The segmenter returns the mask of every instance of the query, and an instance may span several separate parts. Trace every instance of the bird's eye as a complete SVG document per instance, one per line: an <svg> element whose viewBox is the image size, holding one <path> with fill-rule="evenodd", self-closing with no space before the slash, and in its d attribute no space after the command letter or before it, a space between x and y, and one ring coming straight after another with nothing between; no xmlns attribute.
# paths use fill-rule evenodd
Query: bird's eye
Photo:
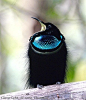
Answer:
<svg viewBox="0 0 86 100"><path fill-rule="evenodd" d="M48 25L49 28L51 28L51 25Z"/></svg>
<svg viewBox="0 0 86 100"><path fill-rule="evenodd" d="M61 40L58 40L55 36L51 35L40 35L42 36L35 37L34 41L32 42L33 46L41 50L51 50L56 48L61 44Z"/></svg>

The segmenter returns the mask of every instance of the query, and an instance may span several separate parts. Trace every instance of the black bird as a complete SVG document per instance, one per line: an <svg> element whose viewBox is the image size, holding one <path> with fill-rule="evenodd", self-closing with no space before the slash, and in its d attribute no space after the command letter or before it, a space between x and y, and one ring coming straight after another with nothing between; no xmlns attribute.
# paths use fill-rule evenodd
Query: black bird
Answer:
<svg viewBox="0 0 86 100"><path fill-rule="evenodd" d="M57 27L51 23L45 23L42 21L34 17L31 18L35 19L41 23L42 27L41 26L41 31L38 32L33 35L30 39L28 52L29 64L28 72L29 72L27 83L29 87L30 86L34 88L37 87L37 84L43 85L43 86L55 84L57 82L65 83L64 82L64 77L65 79L67 64L66 66L67 56L67 50L64 36L62 35Z"/></svg>

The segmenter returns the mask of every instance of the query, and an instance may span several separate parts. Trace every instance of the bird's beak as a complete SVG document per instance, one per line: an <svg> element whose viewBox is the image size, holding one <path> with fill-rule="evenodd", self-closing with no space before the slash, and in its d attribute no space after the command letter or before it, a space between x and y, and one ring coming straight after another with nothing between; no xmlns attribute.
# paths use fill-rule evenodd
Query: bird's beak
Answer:
<svg viewBox="0 0 86 100"><path fill-rule="evenodd" d="M41 27L41 31L45 31L46 30L46 26L44 22L34 17L30 17L38 21L39 23L40 21Z"/></svg>

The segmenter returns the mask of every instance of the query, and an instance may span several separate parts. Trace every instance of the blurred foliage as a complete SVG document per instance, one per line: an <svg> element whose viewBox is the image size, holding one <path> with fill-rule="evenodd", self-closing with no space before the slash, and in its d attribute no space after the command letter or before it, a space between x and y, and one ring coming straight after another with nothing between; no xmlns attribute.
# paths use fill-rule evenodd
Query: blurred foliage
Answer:
<svg viewBox="0 0 86 100"><path fill-rule="evenodd" d="M19 0L2 0L1 2L2 4L6 4L8 7L8 4L13 4L17 2Z"/></svg>
<svg viewBox="0 0 86 100"><path fill-rule="evenodd" d="M66 75L65 80L66 83L71 82L73 81L75 74L75 69L77 64L75 63L76 64L73 63L68 60L67 67L69 67L65 70L67 70L66 73L67 71Z"/></svg>
<svg viewBox="0 0 86 100"><path fill-rule="evenodd" d="M29 10L27 10L20 6L23 5L20 1L20 4L20 5L18 5L18 3L17 5L18 0L3 0L1 1L0 17L1 15L0 24L0 72L0 93L4 93L18 90L22 88L14 85L16 84L14 84L12 85L11 79L8 78L8 73L9 75L9 76L13 77L9 73L13 71L14 71L14 69L10 69L14 66L15 69L20 70L20 67L17 68L14 60L12 59L17 59L18 62L18 58L14 57L19 53L16 52L20 52L20 49L22 49L22 36L26 35L24 36L26 36L24 39L28 39L26 34L30 32L26 31L25 31L24 35L22 35L23 32L19 31L20 29L22 23L22 28L25 27L27 27L28 28L26 23L22 21L24 21L26 18L26 22L29 23L30 21L28 18L28 16L37 16L47 22L47 21L53 23L58 26L64 35L65 35L69 53L68 58L68 65L67 73L65 81L67 82L71 82L76 81L86 80L86 72L85 74L86 66L86 25L86 12L85 14L86 6L86 1L84 0L46 0L44 3L46 4L41 8L41 11L39 15L37 15L36 11L28 9ZM18 72L13 72L15 77ZM10 23L11 23L9 27L6 26L8 26L7 23ZM6 68L11 65L11 68L9 69ZM14 77L15 82L16 83L18 84L18 82L17 82ZM24 15L24 17L21 17L21 15ZM19 24L19 26L16 25ZM20 63L22 64L21 61ZM12 19L12 23L11 21ZM83 61L84 59L84 63ZM83 73L84 71L84 75ZM18 85L20 86L20 84ZM27 2L26 3L27 5ZM6 21L7 19L7 22ZM11 64L8 64L9 63ZM83 77L80 77L81 76Z"/></svg>

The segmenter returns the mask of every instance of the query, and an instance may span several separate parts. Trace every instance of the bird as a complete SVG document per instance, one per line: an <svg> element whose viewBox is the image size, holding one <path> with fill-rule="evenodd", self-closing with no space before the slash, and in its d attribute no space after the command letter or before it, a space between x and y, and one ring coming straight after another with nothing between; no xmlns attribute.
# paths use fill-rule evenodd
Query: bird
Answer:
<svg viewBox="0 0 86 100"><path fill-rule="evenodd" d="M26 84L27 82L27 87L32 88L36 88L38 84L41 85L45 86L50 85L52 85L56 83L57 82L64 83L65 81L66 72L67 66L67 56L68 52L65 40L65 38L58 28L53 24L49 22L46 23L42 21L35 17L31 17L34 19L38 21L41 25L41 30L33 34L34 35L30 37L29 41L28 52L27 54L29 63L28 70L28 78Z"/></svg>

